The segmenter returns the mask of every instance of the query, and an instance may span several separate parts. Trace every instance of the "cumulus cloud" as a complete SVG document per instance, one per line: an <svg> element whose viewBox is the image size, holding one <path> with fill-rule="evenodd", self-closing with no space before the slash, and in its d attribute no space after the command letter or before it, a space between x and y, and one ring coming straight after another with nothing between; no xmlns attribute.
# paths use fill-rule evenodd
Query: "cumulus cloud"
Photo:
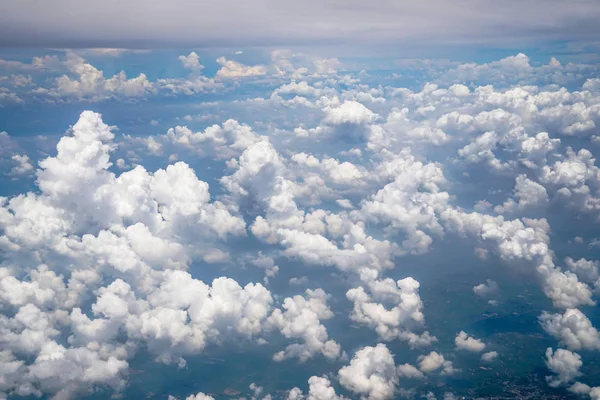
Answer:
<svg viewBox="0 0 600 400"><path fill-rule="evenodd" d="M436 371L442 368L442 374L452 374L456 371L453 366L452 362L445 359L443 355L434 351L433 351L428 354L419 357L419 368L422 372L427 373L431 373Z"/></svg>
<svg viewBox="0 0 600 400"><path fill-rule="evenodd" d="M334 360L341 356L341 346L333 340L329 340L327 330L319 321L331 318L333 314L326 303L327 295L323 290L319 289L314 290L306 289L306 298L299 296L285 299L282 305L283 311L279 309L274 310L267 320L267 325L278 329L287 338L295 338L302 339L303 343L289 345L286 349L275 354L272 359L279 361L295 357L302 361L312 358L317 354L321 354L329 360Z"/></svg>
<svg viewBox="0 0 600 400"><path fill-rule="evenodd" d="M287 400L343 400L347 399L346 397L336 394L335 389L333 388L329 379L325 377L311 376L308 381L309 385L309 391L307 395L304 395L300 389L296 387L290 390L287 396Z"/></svg>
<svg viewBox="0 0 600 400"><path fill-rule="evenodd" d="M546 359L545 361L548 368L558 376L552 377L547 377L547 380L550 386L557 387L569 383L582 374L578 371L583 364L579 355L568 350L562 349L557 349L554 353L551 347L546 350Z"/></svg>
<svg viewBox="0 0 600 400"><path fill-rule="evenodd" d="M575 350L587 349L588 350L596 350L600 349L600 334L587 317L579 309L566 309L563 314L552 314L545 312L540 316L540 322L544 330L549 334L553 336L570 349Z"/></svg>
<svg viewBox="0 0 600 400"><path fill-rule="evenodd" d="M457 349L461 350L465 350L473 352L481 352L486 346L482 341L469 336L462 330L455 338L455 344Z"/></svg>
<svg viewBox="0 0 600 400"><path fill-rule="evenodd" d="M572 351L600 349L598 332L579 307L595 305L600 281L597 262L578 245L576 255L559 262L553 249L565 229L548 210L563 209L565 217L596 224L600 201L600 178L590 138L599 119L596 81L581 81L594 68L556 61L540 66L523 54L484 64L443 63L423 63L426 74L438 74L432 81L409 89L374 84L370 70L353 74L343 62L275 49L268 64L248 66L224 58L215 79L198 74L203 69L195 51L179 58L190 77L135 81L119 74L112 78L77 54L40 58L28 63L0 63L0 68L21 71L0 82L26 99L63 101L152 100L151 95L193 95L213 90L217 100L192 105L204 111L181 118L188 126L176 126L162 135L118 137L97 113L85 112L59 141L55 152L37 148L43 154L37 172L25 154L33 154L26 139L0 134L0 160L8 173L36 176L32 191L0 198L0 298L0 366L8 378L0 381L0 391L9 394L76 398L100 385L117 394L126 386L129 363L142 351L157 361L184 367L188 358L221 345L264 345L275 360L288 364L322 358L336 363L347 359L336 336L341 324L356 324L373 330L381 341L405 340L411 348L432 345L437 339L427 331L426 307L420 293L429 281L398 275L404 261L465 239L480 259L534 275L556 310L539 316L543 329L570 350L549 351L545 361L553 374L548 383L592 396L595 389L577 381L581 359ZM421 355L415 366L406 363L396 366L388 348L381 344L361 348L337 376L341 385L355 397L383 399L410 394L398 384L403 379L426 379L432 383L457 370L439 351ZM331 375L310 377L307 394L293 387L289 399L341 399ZM481 353L481 363L490 363L499 356L482 341L461 331L455 338L456 349ZM474 294L489 300L499 291L496 281L470 282ZM246 89L266 89L266 96L243 99ZM149 169L139 155L151 155L162 167ZM271 398L256 384L251 387L253 398ZM56 77L69 85L74 91L59 93ZM323 288L294 293L310 282ZM38 69L54 73L44 84ZM261 121L259 113L267 109L273 120ZM324 292L346 294L342 302ZM168 115L153 117L167 127ZM589 242L584 228L577 243ZM262 77L250 80L228 79L245 76ZM566 81L565 88L546 84ZM490 79L494 85L477 84Z"/></svg>
<svg viewBox="0 0 600 400"><path fill-rule="evenodd" d="M483 354L482 353L481 360L487 362L491 362L495 360L498 356L498 353L495 351L490 351L492 352L487 352Z"/></svg>
<svg viewBox="0 0 600 400"><path fill-rule="evenodd" d="M196 72L200 71L204 68L203 65L201 65L199 57L195 52L190 52L187 56L183 55L179 56L178 59L182 64L183 67L192 71Z"/></svg>
<svg viewBox="0 0 600 400"><path fill-rule="evenodd" d="M398 383L398 379L393 357L388 348L383 344L379 344L374 347L368 346L356 352L349 365L342 368L338 372L340 383L347 389L366 399L379 400L388 399L393 397Z"/></svg>
<svg viewBox="0 0 600 400"><path fill-rule="evenodd" d="M230 335L251 339L262 332L271 308L272 296L261 284L247 284L244 288L230 278L217 278L209 285L180 270L188 267L191 258L202 256L202 247L189 248L186 240L203 236L206 243L215 243L221 236L245 234L244 223L217 202L211 203L207 184L198 179L187 164L178 163L150 174L141 166L117 176L108 171L114 135L98 114L83 111L79 120L57 145L57 155L42 160L37 175L39 194L31 193L2 201L2 246L16 256L36 251L37 258L19 258L21 266L32 279L24 280L17 269L3 267L0 283L4 288L1 302L15 310L12 317L2 316L3 343L7 359L22 371L21 378L2 390L24 393L51 393L66 398L75 396L87 387L106 383L116 391L122 390L129 359L135 350L134 342L144 342L150 353L163 362L181 362L181 356L197 353L209 343L217 344ZM90 314L81 310L81 301L94 291ZM69 333L67 348L58 342L58 334L65 326ZM14 354L22 354L26 348L29 362L14 359ZM72 260L68 265L55 261L61 258ZM68 282L57 270L70 275ZM126 342L120 342L119 334L125 334Z"/></svg>
<svg viewBox="0 0 600 400"><path fill-rule="evenodd" d="M221 65L221 69L217 70L216 76L222 78L232 78L245 77L258 76L265 75L269 69L265 66L261 65L251 66L247 66L236 61L232 60L228 60L224 57L217 58L217 63Z"/></svg>
<svg viewBox="0 0 600 400"><path fill-rule="evenodd" d="M31 162L31 159L26 155L15 154L11 157L13 161L17 164L10 170L9 175L16 177L23 177L32 174L34 170L34 167Z"/></svg>
<svg viewBox="0 0 600 400"><path fill-rule="evenodd" d="M350 318L355 322L369 326L376 331L381 339L389 341L397 338L408 342L411 347L428 346L437 339L426 331L419 334L414 332L422 331L424 324L423 304L418 293L419 283L411 277L395 282L391 279L367 281L368 286L373 295L371 296L361 287L350 289L345 295L354 305ZM391 309L386 308L384 304L372 300L377 299L393 305Z"/></svg>
<svg viewBox="0 0 600 400"><path fill-rule="evenodd" d="M112 98L138 98L154 91L153 85L143 73L134 78L127 78L124 70L109 78L105 77L103 72L87 62L80 57L73 54L65 63L70 72L70 76L65 74L55 80L55 85L47 92L50 96L58 99L65 98L74 98L80 100L88 99L92 101L102 100Z"/></svg>
<svg viewBox="0 0 600 400"><path fill-rule="evenodd" d="M473 292L477 295L483 297L488 297L493 295L497 293L499 289L498 284L494 281L490 279L489 279L485 282L487 283L482 283L477 285L473 287Z"/></svg>

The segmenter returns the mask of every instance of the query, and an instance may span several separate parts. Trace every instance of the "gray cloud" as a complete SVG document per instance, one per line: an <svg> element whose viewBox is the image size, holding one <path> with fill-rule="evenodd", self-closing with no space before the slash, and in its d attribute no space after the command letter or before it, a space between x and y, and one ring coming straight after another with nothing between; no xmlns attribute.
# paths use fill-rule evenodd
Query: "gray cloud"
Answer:
<svg viewBox="0 0 600 400"><path fill-rule="evenodd" d="M509 0L501 2L490 0L463 0L450 2L446 0L412 1L377 0L370 2L339 0L318 1L228 0L215 1L167 0L132 0L125 2L114 0L87 2L72 0L49 0L45 1L5 1L0 4L0 46L124 47L255 45L350 44L356 45L373 43L418 44L434 44L481 43L501 45L533 43L542 41L563 40L586 42L600 36L600 6L596 0L580 0L573 2L554 0Z"/></svg>

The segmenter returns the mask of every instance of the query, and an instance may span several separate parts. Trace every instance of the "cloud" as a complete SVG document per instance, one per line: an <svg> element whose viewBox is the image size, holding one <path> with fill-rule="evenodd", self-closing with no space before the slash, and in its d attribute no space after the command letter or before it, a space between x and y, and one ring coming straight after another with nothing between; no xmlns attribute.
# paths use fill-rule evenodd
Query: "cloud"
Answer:
<svg viewBox="0 0 600 400"><path fill-rule="evenodd" d="M486 346L482 341L469 336L462 330L455 338L455 345L458 350L465 350L473 352L481 352Z"/></svg>
<svg viewBox="0 0 600 400"><path fill-rule="evenodd" d="M375 331L380 342L405 341L412 349L437 342L428 331L430 306L421 297L429 278L419 281L401 272L421 254L466 242L481 259L499 268L514 268L536 279L555 309L540 316L542 328L569 350L550 351L545 360L554 375L548 383L591 395L595 389L575 381L579 369L575 351L600 349L599 334L579 307L595 305L599 282L598 265L576 245L575 258L558 259L555 252L569 254L557 240L576 236L557 222L555 210L563 217L595 224L600 196L600 183L590 127L598 124L598 92L593 81L581 85L588 69L554 61L539 67L523 53L484 65L446 64L455 69L411 90L387 86L368 71L354 73L338 61L274 50L264 78L247 82L192 75L154 80L146 92L129 96L125 76L123 87L112 89L111 77L76 54L36 59L30 64L9 67L26 71L1 82L22 82L18 94L26 98L74 102L136 99L164 104L160 96L193 95L218 88L217 100L189 106L202 112L182 110L186 126L169 125L169 115L152 115L163 126L176 126L157 136L117 136L100 115L86 110L58 142L55 152L31 146L33 138L0 134L1 160L8 173L16 164L36 177L32 191L0 198L0 309L0 367L8 378L0 383L0 391L8 394L76 398L103 385L118 396L127 383L128 367L140 353L184 369L187 359L224 345L260 346L285 366L326 358L332 366L346 360L344 332L352 323ZM382 399L410 394L398 386L402 379L425 379L434 386L457 369L439 350L420 355L415 366L405 363L397 366L385 344L360 348L337 376L342 387L356 397ZM290 398L340 399L333 376L312 372L307 393L292 388ZM455 348L481 354L481 363L493 362L499 355L484 343L462 331L455 338ZM58 94L55 77L63 74L80 83L81 95ZM490 279L473 287L474 295L492 299L499 286ZM464 76L497 80L498 86L444 81ZM34 85L44 80L34 72L35 64L48 69L47 92ZM180 61L199 72L199 59L190 54ZM24 155L44 152L37 171ZM228 74L245 73L257 66L230 65ZM536 80L548 71L548 81L569 82L565 89ZM252 387L251 397L271 399L257 384ZM323 288L296 292L309 282ZM512 85L524 79L540 85ZM206 117L223 120L208 126ZM137 132L133 121L123 127ZM264 122L262 111L273 117Z"/></svg>
<svg viewBox="0 0 600 400"><path fill-rule="evenodd" d="M392 355L384 344L379 344L374 347L367 346L356 352L349 365L342 368L338 373L340 382L342 386L366 399L375 400L381 400L393 398L398 380L396 373L396 369Z"/></svg>
<svg viewBox="0 0 600 400"><path fill-rule="evenodd" d="M473 292L477 295L481 297L488 297L497 293L499 289L498 284L494 281L490 279L489 279L485 282L487 283L482 283L477 285L473 287Z"/></svg>
<svg viewBox="0 0 600 400"><path fill-rule="evenodd" d="M21 177L29 175L33 173L34 168L29 157L25 155L16 154L11 157L11 159L18 164L10 170L9 175L16 177Z"/></svg>
<svg viewBox="0 0 600 400"><path fill-rule="evenodd" d="M65 63L72 75L63 75L56 79L54 86L47 91L48 95L51 97L60 99L65 98L74 98L78 100L90 99L92 101L97 101L112 98L134 98L143 97L147 94L155 90L152 84L148 79L146 75L142 73L137 77L128 79L124 71L122 71L109 78L105 77L103 72L87 62L81 57L71 54L69 59Z"/></svg>
<svg viewBox="0 0 600 400"><path fill-rule="evenodd" d="M251 66L247 66L233 60L228 60L224 57L217 58L217 63L221 65L221 68L217 71L216 76L222 78L233 78L246 77L259 76L266 75L268 70L266 66L261 65Z"/></svg>
<svg viewBox="0 0 600 400"><path fill-rule="evenodd" d="M199 57L195 52L191 52L186 56L182 55L178 57L178 59L182 64L183 67L190 70L195 72L200 71L204 68L200 63Z"/></svg>
<svg viewBox="0 0 600 400"><path fill-rule="evenodd" d="M345 400L346 397L336 394L335 389L333 388L329 379L325 377L311 376L308 381L309 385L309 390L308 395L305 396L299 388L295 387L288 392L287 400Z"/></svg>
<svg viewBox="0 0 600 400"><path fill-rule="evenodd" d="M213 400L215 399L211 396L200 392L195 395L191 395L185 398L187 399L184 400ZM176 398L172 396L169 396L168 400L175 400Z"/></svg>
<svg viewBox="0 0 600 400"><path fill-rule="evenodd" d="M319 289L314 290L306 289L306 298L299 296L284 299L282 307L285 311L278 309L274 310L267 320L268 326L278 329L287 338L297 338L302 340L303 344L294 344L287 346L285 350L276 353L272 358L276 361L281 361L290 358L297 358L301 361L305 361L320 353L331 361L341 357L341 346L333 340L329 340L327 330L319 321L331 318L333 314L326 303L327 295L323 290Z"/></svg>
<svg viewBox="0 0 600 400"><path fill-rule="evenodd" d="M367 325L376 331L381 339L388 341L399 339L407 341L411 347L428 346L437 339L426 331L419 334L413 331L421 331L424 325L425 318L422 312L423 304L418 294L419 284L415 279L409 277L395 282L389 278L384 280L367 280L367 285L372 293L372 297L361 287L351 289L346 293L346 297L353 302L353 309L350 318L357 323ZM378 299L394 306L388 310L383 304L372 300Z"/></svg>
<svg viewBox="0 0 600 400"><path fill-rule="evenodd" d="M540 322L544 330L549 334L558 339L571 350L579 350L583 349L594 350L600 349L600 335L596 328L593 327L591 322L579 309L568 309L562 314L552 314L545 312L540 316Z"/></svg>
<svg viewBox="0 0 600 400"><path fill-rule="evenodd" d="M490 351L492 352L487 352L483 354L482 353L481 359L482 361L487 362L491 362L495 360L498 356L498 353L495 351Z"/></svg>
<svg viewBox="0 0 600 400"><path fill-rule="evenodd" d="M554 353L551 347L546 350L546 359L545 361L547 366L553 373L557 375L556 377L548 377L546 378L552 388L569 383L582 374L578 371L583 364L579 355L568 350L562 349L558 349Z"/></svg>
<svg viewBox="0 0 600 400"><path fill-rule="evenodd" d="M208 285L184 271L193 258L205 258L214 251L218 238L245 233L245 224L218 202L211 202L208 184L198 179L186 163L179 162L150 174L141 166L117 176L109 171L114 135L98 114L86 111L57 145L57 154L43 159L37 172L38 194L30 193L1 201L2 248L11 252L0 274L0 285L4 288L1 302L15 312L1 318L3 355L21 377L1 389L26 394L48 393L71 399L94 385L108 385L118 393L124 386L128 362L137 348L133 343L143 343L157 361L186 363L181 357L200 352L210 343L217 344L229 336L253 340L263 333L273 300L270 292L260 284L249 283L242 287L234 280L224 277L216 278ZM59 327L66 329L68 343L58 343ZM205 246L188 246L202 237ZM92 309L82 309L84 297ZM25 352L27 361L14 357ZM23 270L30 278L22 278ZM69 274L68 283L62 274Z"/></svg>
<svg viewBox="0 0 600 400"><path fill-rule="evenodd" d="M419 364L419 368L422 372L427 373L431 373L436 371L442 368L442 374L446 374L448 375L452 374L456 371L453 367L453 363L451 361L447 361L442 354L433 351L428 354L418 357Z"/></svg>
<svg viewBox="0 0 600 400"><path fill-rule="evenodd" d="M416 379L422 379L425 377L424 374L415 367L413 365L405 363L406 364L399 365L397 368L397 373L399 377L411 378Z"/></svg>

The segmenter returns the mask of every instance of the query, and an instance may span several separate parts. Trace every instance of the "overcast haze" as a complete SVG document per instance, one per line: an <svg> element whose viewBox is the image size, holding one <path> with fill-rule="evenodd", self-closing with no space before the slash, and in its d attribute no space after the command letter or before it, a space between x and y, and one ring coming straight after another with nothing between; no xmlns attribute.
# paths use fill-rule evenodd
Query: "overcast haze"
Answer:
<svg viewBox="0 0 600 400"><path fill-rule="evenodd" d="M353 44L475 44L514 46L554 40L580 41L595 40L600 36L600 11L595 0L560 1L556 0L460 0L451 2L440 0L414 1L369 1L317 0L297 1L253 0L245 1L139 0L123 1L31 0L17 1L1 0L0 5L0 44L7 46L52 47L98 47L241 46L288 45L302 44L315 45L328 43Z"/></svg>

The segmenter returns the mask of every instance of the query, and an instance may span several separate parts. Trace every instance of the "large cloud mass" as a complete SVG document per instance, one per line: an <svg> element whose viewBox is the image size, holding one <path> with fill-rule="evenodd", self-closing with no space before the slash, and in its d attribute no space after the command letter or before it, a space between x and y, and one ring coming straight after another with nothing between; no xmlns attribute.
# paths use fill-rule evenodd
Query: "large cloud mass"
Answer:
<svg viewBox="0 0 600 400"><path fill-rule="evenodd" d="M144 357L167 368L184 368L207 355L259 348L266 365L285 371L302 368L304 378L284 388L288 399L340 400L348 397L378 400L421 394L414 380L431 389L472 372L505 367L514 350L487 329L486 319L537 315L539 323L530 329L561 347L554 351L545 342L533 362L549 369L546 390L566 390L596 398L598 389L585 373L588 358L600 349L600 335L594 324L600 278L595 232L600 218L600 173L594 153L600 140L600 87L594 65L552 62L539 66L522 53L484 65L415 61L429 82L408 88L398 84L399 74L385 79L365 71L351 74L340 60L275 49L262 63L242 63L241 51L218 58L213 77L204 75L204 54L199 50L172 58L188 76L183 78L106 73L83 58L84 52L36 57L30 62L0 60L0 68L21 71L0 78L0 101L8 106L65 107L85 102L119 106L128 112L142 107L185 108L185 116L156 115L144 122L143 134L130 133L130 122L123 122L126 135L106 123L112 117L85 110L63 136L55 140L0 133L0 164L5 170L0 208L0 396L53 396L58 399L80 398L98 389L125 396L133 365ZM252 399L271 399L280 388L258 375L250 387ZM185 395L208 400L218 395L199 386ZM322 12L325 23L340 5L331 3ZM309 3L298 16L299 28L315 5ZM354 6L349 4L343 12L351 29ZM365 8L363 25L379 13ZM406 12L420 14L420 7L406 3ZM252 25L241 25L250 41ZM239 7L232 9L231 24L238 18ZM504 10L486 22L502 21ZM546 9L556 11L562 6L552 1ZM470 8L466 20L486 2ZM564 13L565 30L574 20ZM73 23L54 36L77 28ZM43 69L55 75L41 79ZM209 91L214 98L197 100ZM543 13L536 23L553 17ZM219 14L209 7L204 15Z"/></svg>

